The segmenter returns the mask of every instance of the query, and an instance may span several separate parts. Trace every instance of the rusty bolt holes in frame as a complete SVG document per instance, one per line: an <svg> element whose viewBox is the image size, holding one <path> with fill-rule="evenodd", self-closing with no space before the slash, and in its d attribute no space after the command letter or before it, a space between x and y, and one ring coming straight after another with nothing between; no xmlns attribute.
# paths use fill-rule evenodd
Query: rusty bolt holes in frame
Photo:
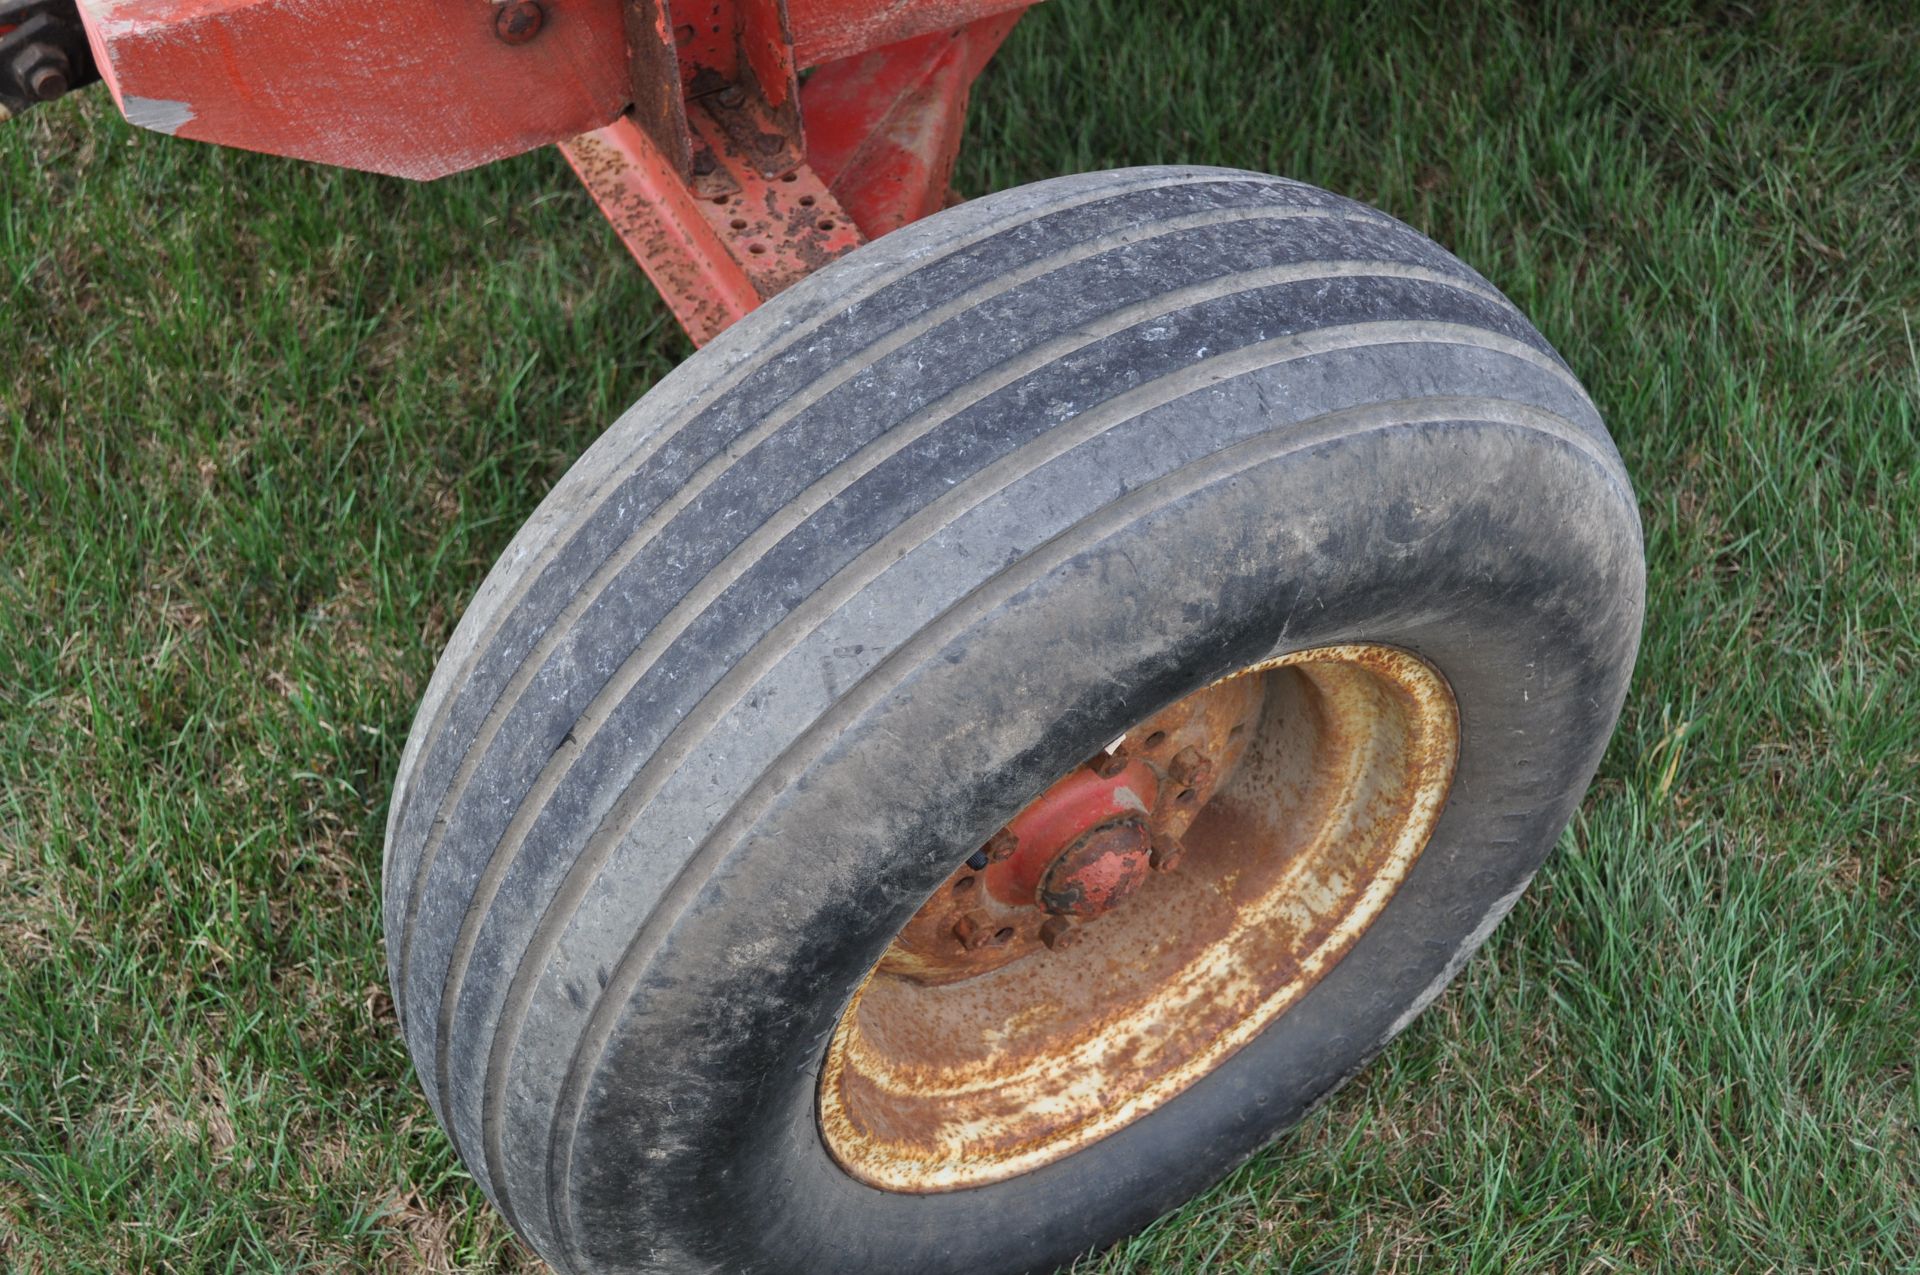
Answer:
<svg viewBox="0 0 1920 1275"><path fill-rule="evenodd" d="M897 939L851 999L829 1043L818 1094L822 1138L840 1167L869 1186L911 1194L956 1190L1006 1180L1064 1158L1158 1108L1223 1063L1311 989L1378 917L1423 850L1448 796L1458 752L1458 710L1441 674L1412 654L1378 645L1342 645L1295 653L1243 670L1134 728L1116 752L1134 764L1152 752L1155 770L1197 770L1188 742L1204 739L1204 713L1181 716L1182 705L1244 687L1255 729L1234 733L1240 745L1185 808L1178 856L1103 917L1067 928L1036 906L1031 931L982 950L1000 961L985 972L922 971ZM956 887L972 902L987 892L962 868L928 902L936 912Z"/></svg>

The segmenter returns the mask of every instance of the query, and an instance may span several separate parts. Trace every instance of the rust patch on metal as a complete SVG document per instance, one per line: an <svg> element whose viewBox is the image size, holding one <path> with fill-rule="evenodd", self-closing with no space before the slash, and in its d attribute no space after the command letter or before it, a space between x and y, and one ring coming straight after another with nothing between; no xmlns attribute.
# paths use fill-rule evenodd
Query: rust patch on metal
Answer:
<svg viewBox="0 0 1920 1275"><path fill-rule="evenodd" d="M865 242L865 238L820 180L794 153L768 173L767 155L752 148L770 138L776 150L784 144L775 130L756 127L762 111L754 95L746 95L739 105L728 109L709 97L689 105L696 144L715 159L714 173L702 181L701 189L731 188L731 193L695 200L694 205L753 285L761 300L769 299L808 274Z"/></svg>
<svg viewBox="0 0 1920 1275"><path fill-rule="evenodd" d="M1134 819L1105 824L1080 837L1051 863L1037 890L1037 903L1053 916L1092 919L1106 915L1132 895L1149 875L1150 840L1144 820Z"/></svg>
<svg viewBox="0 0 1920 1275"><path fill-rule="evenodd" d="M764 177L779 177L803 160L797 72L785 0L679 0L670 7L672 20L680 24L670 30L678 66L669 84L676 84L689 105L702 101L724 119L741 153L758 164Z"/></svg>
<svg viewBox="0 0 1920 1275"><path fill-rule="evenodd" d="M998 899L984 878L1010 873L1047 847L1025 811L975 859L940 888L856 993L831 1039L818 1093L823 1136L833 1156L854 1178L883 1189L927 1194L1009 1179L1067 1156L1167 1102L1251 1041L1337 963L1384 908L1422 851L1444 805L1458 752L1458 714L1450 692L1436 671L1411 654L1379 646L1339 646L1292 654L1220 682L1127 733L1113 779L1136 767L1152 772L1159 792L1140 815L1158 871L1143 874L1097 919L1076 921ZM946 922L945 935L917 932L930 915ZM1074 773L1099 778L1100 759ZM976 951L995 954L984 968L971 962Z"/></svg>
<svg viewBox="0 0 1920 1275"><path fill-rule="evenodd" d="M641 265L696 344L703 344L757 305L760 299L751 282L732 260L689 199L673 199L670 191L683 188L671 159L662 153L628 116L606 128L562 144L560 148L626 248Z"/></svg>
<svg viewBox="0 0 1920 1275"><path fill-rule="evenodd" d="M630 252L646 270L696 344L703 344L753 308L866 240L856 224L805 161L799 114L798 85L784 0L625 0L622 7L634 104L627 116L561 147ZM513 0L502 12L539 11L535 0Z"/></svg>
<svg viewBox="0 0 1920 1275"><path fill-rule="evenodd" d="M727 132L701 102L690 103L692 181L684 179L677 164L631 116L562 145L563 152L627 248L640 263L697 345L703 344L764 301L865 240L819 179L804 164L771 179L733 145Z"/></svg>

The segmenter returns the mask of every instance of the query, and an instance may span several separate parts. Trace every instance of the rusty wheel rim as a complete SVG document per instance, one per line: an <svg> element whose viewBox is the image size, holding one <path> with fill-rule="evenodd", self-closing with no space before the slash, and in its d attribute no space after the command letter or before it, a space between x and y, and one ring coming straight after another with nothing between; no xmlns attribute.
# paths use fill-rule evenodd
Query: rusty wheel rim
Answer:
<svg viewBox="0 0 1920 1275"><path fill-rule="evenodd" d="M1048 789L947 880L887 948L844 1011L829 1044L818 1095L822 1137L837 1163L857 1180L890 1191L927 1194L990 1184L1051 1164L1149 1114L1222 1064L1310 990L1374 922L1418 858L1446 801L1458 752L1458 710L1442 677L1416 656L1386 646L1344 645L1291 654L1229 676L1134 727L1110 748Z"/></svg>

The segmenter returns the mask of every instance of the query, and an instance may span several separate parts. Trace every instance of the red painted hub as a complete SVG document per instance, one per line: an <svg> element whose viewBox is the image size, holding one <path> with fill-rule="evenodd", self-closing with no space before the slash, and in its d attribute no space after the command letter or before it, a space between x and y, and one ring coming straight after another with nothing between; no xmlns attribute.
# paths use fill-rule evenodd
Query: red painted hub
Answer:
<svg viewBox="0 0 1920 1275"><path fill-rule="evenodd" d="M1129 821L1138 824L1155 807L1159 783L1151 767L1139 761L1106 756L1067 775L1013 819L987 847L990 862L981 875L988 895L1013 907L1039 904L1043 883L1075 846L1095 830ZM1075 915L1094 915L1074 909Z"/></svg>
<svg viewBox="0 0 1920 1275"><path fill-rule="evenodd" d="M1076 941L1082 929L1119 909L1153 908L1152 877L1181 869L1185 849L1182 836L1238 764L1263 701L1260 679L1240 678L1203 690L1143 722L1104 752L1064 776L1017 814L936 891L879 962L879 970L928 986L967 980L1044 951L1058 951Z"/></svg>

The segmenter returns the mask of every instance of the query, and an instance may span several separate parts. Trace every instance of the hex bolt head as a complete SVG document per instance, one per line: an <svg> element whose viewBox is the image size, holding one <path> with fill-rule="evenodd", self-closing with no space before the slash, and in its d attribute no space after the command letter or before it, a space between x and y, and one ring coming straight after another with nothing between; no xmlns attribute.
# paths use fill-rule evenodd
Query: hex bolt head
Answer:
<svg viewBox="0 0 1920 1275"><path fill-rule="evenodd" d="M1006 829L1001 829L985 844L984 851L988 861L996 863L1004 861L1012 856L1018 849L1019 839L1017 835Z"/></svg>
<svg viewBox="0 0 1920 1275"><path fill-rule="evenodd" d="M504 43L511 45L525 44L537 36L544 23L544 10L537 0L509 0L495 9L494 24L495 36Z"/></svg>
<svg viewBox="0 0 1920 1275"><path fill-rule="evenodd" d="M36 67L28 76L26 86L33 97L39 102L49 102L65 94L70 86L66 73L59 67L47 62Z"/></svg>
<svg viewBox="0 0 1920 1275"><path fill-rule="evenodd" d="M1200 772L1206 764L1206 759L1196 748L1189 746L1180 750L1168 763L1168 775L1178 783L1189 784Z"/></svg>
<svg viewBox="0 0 1920 1275"><path fill-rule="evenodd" d="M996 928L985 912L980 910L974 910L963 914L955 920L952 931L954 936L967 951L975 951L993 941L996 934Z"/></svg>
<svg viewBox="0 0 1920 1275"><path fill-rule="evenodd" d="M717 100L722 107L733 108L741 106L745 100L744 90L739 85L728 85L717 94Z"/></svg>
<svg viewBox="0 0 1920 1275"><path fill-rule="evenodd" d="M1155 838L1149 858L1149 865L1154 871L1165 872L1175 870L1185 853L1185 847L1179 838L1169 835L1162 835Z"/></svg>
<svg viewBox="0 0 1920 1275"><path fill-rule="evenodd" d="M1117 777L1127 765L1127 758L1123 749L1110 753L1103 753L1095 756L1089 764L1094 773L1101 779L1110 779Z"/></svg>
<svg viewBox="0 0 1920 1275"><path fill-rule="evenodd" d="M1039 936L1047 948L1052 951L1061 951L1070 947L1079 940L1079 931L1068 917L1055 916L1048 919L1040 928Z"/></svg>

